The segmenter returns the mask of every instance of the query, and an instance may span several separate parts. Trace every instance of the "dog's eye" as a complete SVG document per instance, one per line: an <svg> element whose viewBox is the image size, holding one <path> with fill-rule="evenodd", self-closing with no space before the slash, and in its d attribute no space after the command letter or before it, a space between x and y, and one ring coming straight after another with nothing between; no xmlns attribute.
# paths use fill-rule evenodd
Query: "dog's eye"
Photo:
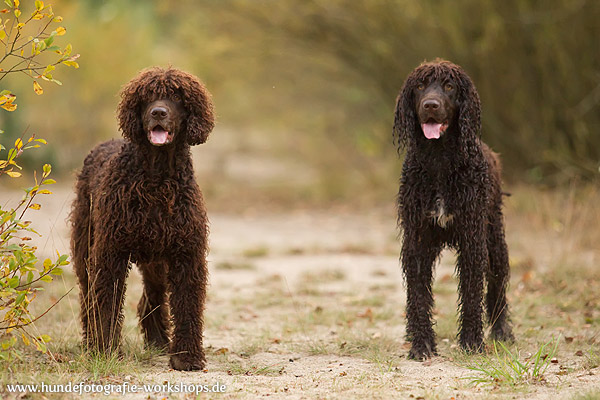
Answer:
<svg viewBox="0 0 600 400"><path fill-rule="evenodd" d="M179 102L181 101L181 97L177 94L174 94L172 98L173 101L175 102Z"/></svg>
<svg viewBox="0 0 600 400"><path fill-rule="evenodd" d="M445 90L448 91L450 91L454 89L454 86L452 84L448 83L445 86Z"/></svg>
<svg viewBox="0 0 600 400"><path fill-rule="evenodd" d="M422 90L426 87L425 86L423 83L419 83L421 84L418 84L417 88L418 90Z"/></svg>

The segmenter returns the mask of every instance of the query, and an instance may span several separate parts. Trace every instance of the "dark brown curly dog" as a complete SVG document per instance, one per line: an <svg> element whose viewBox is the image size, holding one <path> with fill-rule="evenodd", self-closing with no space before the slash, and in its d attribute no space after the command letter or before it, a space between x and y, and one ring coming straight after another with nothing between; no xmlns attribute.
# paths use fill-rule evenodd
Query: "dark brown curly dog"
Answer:
<svg viewBox="0 0 600 400"><path fill-rule="evenodd" d="M206 262L208 223L201 192L195 181L189 146L205 142L214 125L213 107L210 95L200 81L194 76L176 69L151 68L143 71L123 88L118 109L119 125L125 140L114 140L100 144L87 156L76 184L77 195L71 211L72 234L71 243L74 265L80 287L81 316L84 344L91 350L110 351L118 348L121 334L125 283L131 264L136 263L143 277L144 291L138 306L138 313L146 343L165 348L170 345L170 364L175 370L202 370L206 364L202 345L203 317L207 280L207 266ZM169 326L171 313L174 327Z"/></svg>
<svg viewBox="0 0 600 400"><path fill-rule="evenodd" d="M481 141L480 100L474 84L462 68L447 61L437 60L419 66L407 78L397 99L394 128L394 136L399 150L407 149L398 197L398 219L403 232L401 260L407 287L407 339L412 342L409 358L425 359L436 353L435 335L432 325L432 309L434 301L431 289L433 266L443 247L448 246L458 251L458 260L460 319L459 342L462 348L468 351L480 351L483 341L483 310L484 284L487 280L486 308L492 339L513 340L508 318L506 291L509 280L509 260L504 234L500 164L497 156Z"/></svg>

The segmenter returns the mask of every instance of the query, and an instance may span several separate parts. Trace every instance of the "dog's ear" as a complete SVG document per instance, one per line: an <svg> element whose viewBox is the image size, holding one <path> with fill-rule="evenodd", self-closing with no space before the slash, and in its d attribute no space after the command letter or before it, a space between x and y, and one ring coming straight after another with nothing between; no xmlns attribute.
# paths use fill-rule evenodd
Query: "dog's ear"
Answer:
<svg viewBox="0 0 600 400"><path fill-rule="evenodd" d="M407 78L402 87L396 100L393 134L393 141L399 151L403 150L414 137L417 123L414 100L414 88L417 83L416 77L412 74L407 77Z"/></svg>
<svg viewBox="0 0 600 400"><path fill-rule="evenodd" d="M190 145L197 145L206 142L210 133L214 127L215 121L214 109L210 93L200 81L192 75L187 74L187 79L183 80L181 87L183 91L184 105L189 113L187 121L187 143Z"/></svg>
<svg viewBox="0 0 600 400"><path fill-rule="evenodd" d="M117 109L117 116L119 127L124 138L134 142L143 139L143 135L139 133L143 131L143 124L141 118L141 111L143 95L140 91L143 86L140 81L141 77L138 76L125 85L120 93L121 99Z"/></svg>
<svg viewBox="0 0 600 400"><path fill-rule="evenodd" d="M469 76L460 67L459 72L459 100L458 123L459 124L461 148L469 152L469 149L478 146L478 142L481 136L481 108L479 96L474 84Z"/></svg>

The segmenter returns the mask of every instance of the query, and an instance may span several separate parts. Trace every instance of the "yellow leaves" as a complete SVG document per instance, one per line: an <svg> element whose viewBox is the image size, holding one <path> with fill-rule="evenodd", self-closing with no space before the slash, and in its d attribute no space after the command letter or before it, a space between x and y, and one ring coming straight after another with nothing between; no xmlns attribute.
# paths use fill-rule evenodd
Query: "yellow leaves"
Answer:
<svg viewBox="0 0 600 400"><path fill-rule="evenodd" d="M70 66L76 68L76 69L79 68L79 64L77 62L73 61L66 60L68 61L66 61L61 62L65 65Z"/></svg>
<svg viewBox="0 0 600 400"><path fill-rule="evenodd" d="M4 30L0 30L0 40L4 41L3 40L6 38L6 32Z"/></svg>
<svg viewBox="0 0 600 400"><path fill-rule="evenodd" d="M35 7L37 11L41 11L44 7L44 5L43 1L37 0L35 2Z"/></svg>
<svg viewBox="0 0 600 400"><path fill-rule="evenodd" d="M16 139L16 140L14 145L17 150L17 151L21 150L23 146L23 142L21 138Z"/></svg>
<svg viewBox="0 0 600 400"><path fill-rule="evenodd" d="M18 105L11 102L6 102L6 103L0 106L2 108L6 110L11 112L16 110Z"/></svg>
<svg viewBox="0 0 600 400"><path fill-rule="evenodd" d="M15 9L14 13L16 18L19 18L21 14L21 11L19 9Z"/></svg>
<svg viewBox="0 0 600 400"><path fill-rule="evenodd" d="M29 208L35 210L39 210L41 209L41 205L37 203L34 203L30 205Z"/></svg>
<svg viewBox="0 0 600 400"><path fill-rule="evenodd" d="M0 96L0 107L8 111L12 111L16 110L17 106L18 105L13 102L16 100L16 96L10 93L5 93Z"/></svg>
<svg viewBox="0 0 600 400"><path fill-rule="evenodd" d="M18 8L20 5L20 0L14 0L14 6Z"/></svg>
<svg viewBox="0 0 600 400"><path fill-rule="evenodd" d="M37 11L33 11L35 12L32 15L32 19L36 20L40 20L44 18L44 14L41 13Z"/></svg>
<svg viewBox="0 0 600 400"><path fill-rule="evenodd" d="M44 334L40 336L37 339L45 343L47 343L51 341L51 337L48 335Z"/></svg>
<svg viewBox="0 0 600 400"><path fill-rule="evenodd" d="M8 101L0 105L0 107L6 110L11 112L16 110L17 108L17 104L15 104L11 101Z"/></svg>
<svg viewBox="0 0 600 400"><path fill-rule="evenodd" d="M66 34L66 28L65 28L61 26L59 27L55 30L57 36L61 36L65 34Z"/></svg>
<svg viewBox="0 0 600 400"><path fill-rule="evenodd" d="M22 174L20 172L16 171L9 171L5 172L9 177L16 178L21 176Z"/></svg>
<svg viewBox="0 0 600 400"><path fill-rule="evenodd" d="M43 93L43 89L40 84L36 81L33 81L33 86L34 92L38 95L44 94Z"/></svg>

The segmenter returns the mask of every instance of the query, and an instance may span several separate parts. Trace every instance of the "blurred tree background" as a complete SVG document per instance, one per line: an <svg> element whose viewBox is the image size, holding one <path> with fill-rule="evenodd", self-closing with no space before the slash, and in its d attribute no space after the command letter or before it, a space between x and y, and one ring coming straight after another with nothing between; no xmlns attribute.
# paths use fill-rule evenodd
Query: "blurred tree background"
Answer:
<svg viewBox="0 0 600 400"><path fill-rule="evenodd" d="M119 88L145 66L170 64L198 75L213 94L218 115L218 125L203 154L210 154L211 141L229 141L225 156L213 162L212 181L201 185L218 186L230 160L236 159L250 169L250 153L263 160L280 160L297 168L283 173L292 181L302 174L303 195L308 199L348 198L358 193L377 193L382 186L395 187L401 167L390 137L395 98L407 74L422 61L442 57L462 65L477 85L483 104L483 138L502 155L507 181L554 185L576 180L600 181L600 0L463 0L447 1L425 0L215 0L166 2L155 0L56 0L52 3L62 12L73 46L81 55L81 66L62 88L44 88L53 99L52 113L36 98L26 78L9 89L24 99L18 116L2 112L0 124L9 135L18 136L27 128L58 145L35 155L53 164L55 172L73 173L88 151L99 141L118 136L115 114Z"/></svg>

